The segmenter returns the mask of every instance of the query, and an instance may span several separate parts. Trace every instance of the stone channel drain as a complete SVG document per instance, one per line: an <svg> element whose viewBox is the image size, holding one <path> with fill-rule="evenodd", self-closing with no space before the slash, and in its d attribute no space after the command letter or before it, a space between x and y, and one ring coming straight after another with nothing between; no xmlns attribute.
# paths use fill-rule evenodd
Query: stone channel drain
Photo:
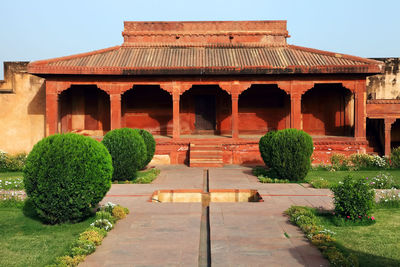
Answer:
<svg viewBox="0 0 400 267"><path fill-rule="evenodd" d="M332 208L332 199L330 190L309 188L296 184L260 184L248 168L211 168L206 170L201 168L163 167L160 175L152 185L113 185L103 202L109 201L123 205L130 209L132 214L117 224L94 254L88 256L82 266L330 266L318 250L309 243L298 228L290 224L283 212L292 205L303 205L328 209Z"/></svg>

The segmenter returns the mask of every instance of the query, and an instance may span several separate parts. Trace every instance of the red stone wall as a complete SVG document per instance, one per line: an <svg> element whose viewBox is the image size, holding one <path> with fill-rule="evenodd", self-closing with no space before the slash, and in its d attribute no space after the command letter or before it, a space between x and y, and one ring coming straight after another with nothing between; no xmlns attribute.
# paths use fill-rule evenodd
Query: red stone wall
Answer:
<svg viewBox="0 0 400 267"><path fill-rule="evenodd" d="M350 91L338 85L318 85L305 93L302 98L302 107L303 129L305 131L311 135L345 136L351 136L354 130L353 127L354 123L352 120L352 116L354 108L351 102L351 97L352 95Z"/></svg>
<svg viewBox="0 0 400 267"><path fill-rule="evenodd" d="M160 135L172 135L172 98L170 94L162 89L158 86L134 86L131 90L127 91L122 97L122 127L137 128L145 129L153 134Z"/></svg>
<svg viewBox="0 0 400 267"><path fill-rule="evenodd" d="M105 132L110 130L110 105L109 96L95 86L74 86L60 94L59 99L60 124L59 127L62 133L74 131L82 131L86 130L91 131L100 131Z"/></svg>
<svg viewBox="0 0 400 267"><path fill-rule="evenodd" d="M290 127L290 97L285 92L281 90L275 85L253 85L239 96L239 133L244 135L247 134L264 134L268 131L285 129Z"/></svg>

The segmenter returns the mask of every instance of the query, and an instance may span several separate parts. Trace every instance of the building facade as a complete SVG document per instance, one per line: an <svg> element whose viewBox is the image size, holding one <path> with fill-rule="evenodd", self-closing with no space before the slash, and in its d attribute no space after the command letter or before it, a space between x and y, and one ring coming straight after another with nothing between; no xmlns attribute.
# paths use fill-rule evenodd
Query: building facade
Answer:
<svg viewBox="0 0 400 267"><path fill-rule="evenodd" d="M31 126L31 131L20 134L35 142L37 137L56 133L75 132L93 137L100 140L109 130L125 127L146 129L155 135L157 143L155 161L173 164L189 164L193 166L220 166L224 164L256 164L261 162L258 147L258 139L268 131L289 128L303 129L313 137L315 147L313 157L315 163L326 162L333 152L348 154L369 152L376 150L367 136L367 125L379 129L395 123L398 102L375 99L381 90L376 86L379 75L384 76L384 62L291 45L286 41L289 36L285 21L219 21L215 22L124 22L123 45L82 54L30 63L25 67L32 83L30 90L39 92L30 98L26 95L20 98L29 98L32 102L20 104L28 107L35 100L43 127ZM384 135L384 144L388 139L387 134L372 134L374 140L383 141L378 137ZM395 111L389 115L386 111L390 104ZM9 96L5 93L0 95L0 103ZM7 133L8 138L18 139Z"/></svg>

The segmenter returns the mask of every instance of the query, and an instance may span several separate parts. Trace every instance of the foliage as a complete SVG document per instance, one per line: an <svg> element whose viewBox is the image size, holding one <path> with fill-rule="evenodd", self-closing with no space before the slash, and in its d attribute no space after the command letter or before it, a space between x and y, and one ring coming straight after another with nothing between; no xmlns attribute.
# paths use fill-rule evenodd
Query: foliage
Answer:
<svg viewBox="0 0 400 267"><path fill-rule="evenodd" d="M353 165L356 169L363 169L374 166L373 165L372 160L372 158L370 155L362 153L356 153L350 155L349 160Z"/></svg>
<svg viewBox="0 0 400 267"><path fill-rule="evenodd" d="M342 154L333 154L330 159L332 165L328 166L324 166L329 170L334 171L357 170L369 169L373 168L382 169L387 169L389 166L389 160L385 157L380 157L379 155L357 154L353 154L348 157Z"/></svg>
<svg viewBox="0 0 400 267"><path fill-rule="evenodd" d="M374 204L374 192L363 180L350 178L352 176L347 176L342 182L336 185L331 188L334 194L335 213L341 217L354 221L361 217L364 218L365 215L369 216Z"/></svg>
<svg viewBox="0 0 400 267"><path fill-rule="evenodd" d="M110 231L113 227L113 225L109 220L105 219L97 219L96 221L91 224L91 226L98 227L98 228L103 229L107 231Z"/></svg>
<svg viewBox="0 0 400 267"><path fill-rule="evenodd" d="M315 168L309 172L305 179L305 181L311 184L314 180L323 179L327 181L326 187L321 184L321 188L329 188L332 186L337 184L343 180L345 176L351 175L355 179L362 179L365 183L367 176L371 181L371 178L376 176L383 172L384 173L390 176L393 180L394 184L385 189L389 189L393 187L400 188L400 169L386 169L384 172L382 169L374 168L370 168L362 170L342 171L329 171L318 168L318 169Z"/></svg>
<svg viewBox="0 0 400 267"><path fill-rule="evenodd" d="M99 246L101 244L103 237L98 231L92 230L86 230L86 231L80 234L79 240L87 240L92 242L97 246Z"/></svg>
<svg viewBox="0 0 400 267"><path fill-rule="evenodd" d="M304 179L311 167L311 157L313 150L313 144L311 136L301 130L293 129L284 129L270 135L266 135L262 141L260 138L260 150L264 154L263 159L269 160L264 163L270 167L272 172L276 174L279 179L288 179L292 181L296 181Z"/></svg>
<svg viewBox="0 0 400 267"><path fill-rule="evenodd" d="M125 218L127 214L126 215L125 210L124 208L120 206L117 206L113 208L112 212L112 216L116 218L117 220Z"/></svg>
<svg viewBox="0 0 400 267"><path fill-rule="evenodd" d="M157 178L160 173L160 170L155 168L153 168L151 169L137 172L137 177L136 179L132 181L132 183L139 184L147 184L151 183Z"/></svg>
<svg viewBox="0 0 400 267"><path fill-rule="evenodd" d="M102 142L111 154L114 171L112 177L113 180L128 180L136 178L136 171L143 166L147 158L147 151L145 143L142 137L139 133L139 130L128 128L122 128L120 129L116 129L109 132L103 138Z"/></svg>
<svg viewBox="0 0 400 267"><path fill-rule="evenodd" d="M96 212L96 216L95 217L96 219L100 219L102 220L104 219L110 221L113 225L115 222L115 220L112 214L112 211L110 212L103 210L105 211L100 211Z"/></svg>
<svg viewBox="0 0 400 267"><path fill-rule="evenodd" d="M79 238L79 239L75 241L71 248L70 254L71 256L82 255L87 255L93 253L96 249L96 245L94 241L82 238Z"/></svg>
<svg viewBox="0 0 400 267"><path fill-rule="evenodd" d="M140 168L141 169L145 168L150 162L153 158L155 151L156 143L154 138L152 134L147 131L143 129L139 129L139 133L142 137L146 146L147 155L146 160L145 160Z"/></svg>
<svg viewBox="0 0 400 267"><path fill-rule="evenodd" d="M103 238L107 236L107 231L105 229L101 229L97 227L91 226L90 226L84 231L95 231L103 237Z"/></svg>
<svg viewBox="0 0 400 267"><path fill-rule="evenodd" d="M371 178L367 177L365 179L365 183L369 185L371 187L375 189L382 189L395 188L396 186L395 182L392 175L389 173L383 173L381 172L375 176Z"/></svg>
<svg viewBox="0 0 400 267"><path fill-rule="evenodd" d="M64 256L57 258L55 267L56 266L58 266L73 267L78 266L79 263L83 261L84 261L85 256L81 255L78 255L73 257L69 256Z"/></svg>
<svg viewBox="0 0 400 267"><path fill-rule="evenodd" d="M344 255L342 251L337 247L336 240L332 236L336 234L336 233L328 229L324 228L317 224L317 214L315 210L307 207L293 206L284 212L289 216L289 220L293 223L299 226L309 240L322 251L323 255L329 260L331 266L358 266L357 258L352 255Z"/></svg>
<svg viewBox="0 0 400 267"><path fill-rule="evenodd" d="M23 207L25 202L24 203L23 195L15 192L1 192L0 190L0 207L4 208L6 207L10 207L21 208Z"/></svg>
<svg viewBox="0 0 400 267"><path fill-rule="evenodd" d="M398 148L393 149L390 156L391 166L395 168L400 168L400 147L396 147Z"/></svg>
<svg viewBox="0 0 400 267"><path fill-rule="evenodd" d="M111 230L112 226L111 222L106 219L98 219L90 225L90 227L80 234L78 240L75 241L69 251L68 255L61 257L56 260L56 264L52 265L57 267L68 266L76 266L84 260L85 256L91 254L96 250L96 246L101 245L103 238L107 235L107 231ZM120 219L119 217L111 216L112 215L109 213L117 208L126 215L130 211L126 208L109 202L107 204L101 207L99 212L97 212L96 216L103 217L109 217L110 215L112 221L116 221Z"/></svg>
<svg viewBox="0 0 400 267"><path fill-rule="evenodd" d="M329 188L330 184L328 180L326 180L323 178L315 178L317 179L310 180L309 184L310 183L314 188Z"/></svg>
<svg viewBox="0 0 400 267"><path fill-rule="evenodd" d="M278 132L274 131L268 131L264 136L260 138L259 145L259 150L262 158L265 164L266 165L270 167L271 162L272 148L273 150L272 142L273 138L276 134ZM254 174L257 176L259 175Z"/></svg>
<svg viewBox="0 0 400 267"><path fill-rule="evenodd" d="M348 170L348 165L349 161L345 155L341 154L333 154L330 159L332 166L333 169L336 170Z"/></svg>
<svg viewBox="0 0 400 267"><path fill-rule="evenodd" d="M279 179L275 178L275 179L267 177L261 176L257 176L258 180L262 183L289 183L291 182L287 179Z"/></svg>
<svg viewBox="0 0 400 267"><path fill-rule="evenodd" d="M17 177L19 178L0 178L0 191L1 189L6 190L20 190L24 188L23 182L23 178L21 177Z"/></svg>
<svg viewBox="0 0 400 267"><path fill-rule="evenodd" d="M395 189L391 189L389 190L382 190L377 192L378 202L376 205L378 208L400 208L400 191Z"/></svg>
<svg viewBox="0 0 400 267"><path fill-rule="evenodd" d="M0 150L0 172L9 172L22 171L25 165L26 160L27 156L26 153L20 153L13 155L4 152Z"/></svg>
<svg viewBox="0 0 400 267"><path fill-rule="evenodd" d="M252 173L253 175L258 177L259 176L264 176L264 177L268 176L268 171L264 168L266 167L262 167L259 166L255 167L252 169Z"/></svg>
<svg viewBox="0 0 400 267"><path fill-rule="evenodd" d="M66 134L56 134L43 139L34 146L28 157L24 171L24 182L27 195L31 198L38 214L45 222L53 224L65 222L69 221L73 222L81 220L91 214L91 209L96 206L105 195L110 188L111 184L112 166L111 158L106 148L94 139L71 133Z"/></svg>

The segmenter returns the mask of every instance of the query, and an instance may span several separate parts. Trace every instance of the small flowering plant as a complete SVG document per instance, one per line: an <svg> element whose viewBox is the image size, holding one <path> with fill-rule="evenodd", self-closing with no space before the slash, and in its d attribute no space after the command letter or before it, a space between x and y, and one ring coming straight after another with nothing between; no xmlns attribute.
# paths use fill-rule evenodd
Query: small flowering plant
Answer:
<svg viewBox="0 0 400 267"><path fill-rule="evenodd" d="M367 177L365 179L365 183L369 185L371 188L378 189L386 189L395 188L395 182L392 175L388 173L384 173L380 172L379 174L371 178Z"/></svg>
<svg viewBox="0 0 400 267"><path fill-rule="evenodd" d="M24 178L3 178L1 179L0 180L0 191L1 189L6 190L21 190L24 188L23 179Z"/></svg>
<svg viewBox="0 0 400 267"><path fill-rule="evenodd" d="M361 179L354 179L348 175L343 181L337 185L332 187L332 190L334 194L334 206L335 204L334 215L339 219L345 221L351 221L355 222L364 221L372 221L370 214L374 205L375 194L374 190Z"/></svg>
<svg viewBox="0 0 400 267"><path fill-rule="evenodd" d="M338 216L337 214L333 213L332 214L332 222L337 226L357 226L370 225L376 223L376 220L374 216L371 216L365 213L362 217L361 215L354 217L350 217L352 216L348 215L345 217Z"/></svg>

